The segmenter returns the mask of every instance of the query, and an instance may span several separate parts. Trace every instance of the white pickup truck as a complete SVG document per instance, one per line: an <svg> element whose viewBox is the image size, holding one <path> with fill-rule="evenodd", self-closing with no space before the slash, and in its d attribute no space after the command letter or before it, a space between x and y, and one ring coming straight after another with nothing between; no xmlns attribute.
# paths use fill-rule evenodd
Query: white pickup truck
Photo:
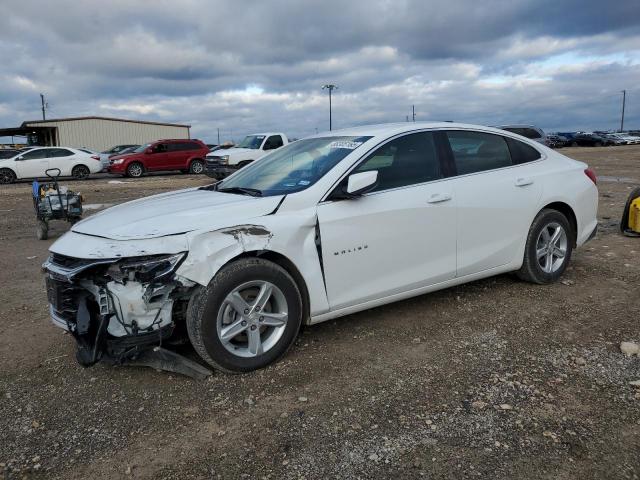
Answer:
<svg viewBox="0 0 640 480"><path fill-rule="evenodd" d="M217 150L206 155L206 164L205 173L209 176L215 178L223 178L250 163L262 157L268 153L289 143L287 136L284 133L271 132L267 133L252 134L247 136L236 146L229 149Z"/></svg>

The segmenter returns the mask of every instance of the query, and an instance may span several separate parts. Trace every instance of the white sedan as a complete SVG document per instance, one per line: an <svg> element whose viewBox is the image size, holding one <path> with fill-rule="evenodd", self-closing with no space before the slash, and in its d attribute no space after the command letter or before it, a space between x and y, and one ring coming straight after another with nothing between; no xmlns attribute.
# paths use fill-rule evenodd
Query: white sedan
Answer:
<svg viewBox="0 0 640 480"><path fill-rule="evenodd" d="M556 282L568 266L573 250L595 236L598 192L594 173L585 165L524 137L494 128L450 123L406 123L360 127L316 135L285 146L214 185L157 195L116 206L81 221L53 245L46 267L52 321L73 333L79 345L78 360L87 366L103 358L124 362L129 354L152 348L184 331L200 356L213 367L228 372L246 372L265 366L281 357L293 343L302 324L312 324L493 275L515 271L521 279L540 284Z"/></svg>
<svg viewBox="0 0 640 480"><path fill-rule="evenodd" d="M12 183L18 179L25 179L46 177L46 171L50 169L60 169L60 176L71 176L77 179L87 178L90 174L100 172L102 168L99 157L74 148L66 147L38 147L18 154L8 159L0 159L0 184Z"/></svg>

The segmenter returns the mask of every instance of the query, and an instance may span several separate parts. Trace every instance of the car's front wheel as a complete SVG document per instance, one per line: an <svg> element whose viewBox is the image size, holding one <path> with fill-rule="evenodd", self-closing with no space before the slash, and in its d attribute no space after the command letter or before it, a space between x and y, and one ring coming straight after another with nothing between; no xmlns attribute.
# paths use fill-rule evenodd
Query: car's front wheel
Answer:
<svg viewBox="0 0 640 480"><path fill-rule="evenodd" d="M126 170L127 176L135 178L141 177L142 176L144 172L144 168L142 164L138 162L132 162L132 163L128 165Z"/></svg>
<svg viewBox="0 0 640 480"><path fill-rule="evenodd" d="M540 284L546 284L556 282L566 269L570 261L574 242L574 233L566 217L560 211L549 209L543 209L535 218L528 233L522 267L516 274L523 280Z"/></svg>
<svg viewBox="0 0 640 480"><path fill-rule="evenodd" d="M292 345L299 331L302 320L302 303L300 291L294 279L280 266L270 261L257 258L245 258L227 265L213 278L208 286L196 294L190 302L187 314L187 326L190 339L194 347L201 357L215 368L231 373L241 373L263 368L283 356Z"/></svg>

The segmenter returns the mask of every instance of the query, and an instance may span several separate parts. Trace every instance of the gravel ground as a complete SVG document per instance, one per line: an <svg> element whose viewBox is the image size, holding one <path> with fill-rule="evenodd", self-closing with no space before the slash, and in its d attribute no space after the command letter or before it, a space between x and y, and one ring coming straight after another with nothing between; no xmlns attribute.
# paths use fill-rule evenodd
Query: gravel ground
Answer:
<svg viewBox="0 0 640 480"><path fill-rule="evenodd" d="M628 383L640 379L640 358L622 355L620 341L640 341L640 240L621 236L616 229L629 189L640 184L640 146L565 149L562 153L588 162L600 176L599 236L576 253L561 283L549 286L533 286L504 275L381 307L305 329L288 355L279 363L256 373L239 376L217 374L202 382L145 368L97 366L86 370L75 364L73 340L49 323L41 267L48 247L67 227L58 223L48 241L36 241L28 182L0 188L0 285L2 289L0 308L0 432L0 469L9 478L99 479L126 478L194 479L225 478L313 479L320 478L516 478L591 479L640 477L640 389ZM109 178L64 183L85 194L85 203L104 206L172 189L209 183L205 176L165 175L112 183Z"/></svg>

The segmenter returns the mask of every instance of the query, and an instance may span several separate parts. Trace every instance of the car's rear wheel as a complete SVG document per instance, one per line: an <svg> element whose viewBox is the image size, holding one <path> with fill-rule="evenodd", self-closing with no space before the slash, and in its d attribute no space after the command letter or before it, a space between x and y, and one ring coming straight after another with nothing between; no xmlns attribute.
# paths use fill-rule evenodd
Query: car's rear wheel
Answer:
<svg viewBox="0 0 640 480"><path fill-rule="evenodd" d="M90 171L88 167L84 165L78 165L74 167L73 166L72 173L71 171L73 178L74 178L78 180L84 179L88 177L90 175Z"/></svg>
<svg viewBox="0 0 640 480"><path fill-rule="evenodd" d="M13 183L16 179L16 175L15 174L12 170L5 168L4 169L0 169L0 184L9 184Z"/></svg>
<svg viewBox="0 0 640 480"><path fill-rule="evenodd" d="M189 173L194 174L202 174L204 171L204 163L203 161L198 159L194 159L190 164L189 171Z"/></svg>
<svg viewBox="0 0 640 480"><path fill-rule="evenodd" d="M530 228L526 243L523 264L517 275L523 280L540 284L546 284L556 282L567 268L571 258L575 235L567 218L560 211L549 209L543 209L535 218Z"/></svg>
<svg viewBox="0 0 640 480"><path fill-rule="evenodd" d="M302 302L299 289L292 277L280 266L267 260L256 258L246 258L232 263L222 269L212 280L209 285L194 296L190 302L187 314L187 325L189 337L195 349L204 360L217 369L231 373L246 372L262 368L279 359L292 345L299 331L302 319Z"/></svg>
<svg viewBox="0 0 640 480"><path fill-rule="evenodd" d="M139 162L132 162L132 163L128 165L126 170L127 174L127 176L135 178L141 177L144 173L144 169L143 165Z"/></svg>

